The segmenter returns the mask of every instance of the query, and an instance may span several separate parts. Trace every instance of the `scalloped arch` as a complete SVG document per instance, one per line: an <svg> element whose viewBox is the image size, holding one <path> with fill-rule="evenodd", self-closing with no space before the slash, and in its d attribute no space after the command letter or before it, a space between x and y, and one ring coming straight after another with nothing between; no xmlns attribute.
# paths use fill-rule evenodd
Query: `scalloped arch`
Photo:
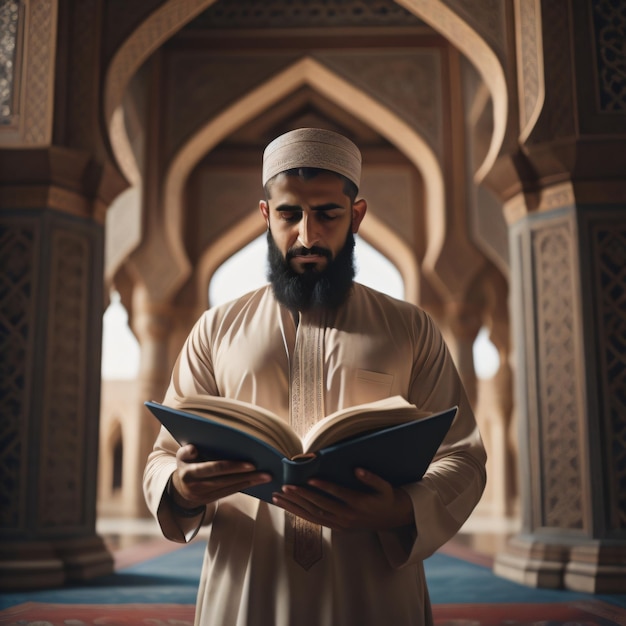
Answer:
<svg viewBox="0 0 626 626"><path fill-rule="evenodd" d="M180 222L182 192L187 176L198 159L247 119L245 105L258 112L277 99L266 87L273 84L281 97L300 84L307 83L376 129L409 158L423 174L426 182L426 212L432 216L443 205L444 193L441 171L433 153L417 134L388 110L311 59L304 58L237 102L205 127L182 148L173 160L165 185L166 231L173 262L178 266L178 277L166 290L171 294L190 275L191 268L182 244ZM158 47L216 0L169 0L148 17L133 33L116 52L106 72L104 94L104 115L114 155L124 174L132 185L141 184L141 173L136 164L124 126L122 99L129 82L141 65ZM497 158L505 136L508 105L505 75L495 53L483 39L458 15L441 1L425 0L395 0L401 5L425 21L455 44L477 68L489 90L493 102L494 128L488 153L475 176L478 183L486 176ZM428 243L423 268L437 283L436 264L444 244L445 228L439 212L437 219L428 219ZM359 104L367 105L363 110Z"/></svg>

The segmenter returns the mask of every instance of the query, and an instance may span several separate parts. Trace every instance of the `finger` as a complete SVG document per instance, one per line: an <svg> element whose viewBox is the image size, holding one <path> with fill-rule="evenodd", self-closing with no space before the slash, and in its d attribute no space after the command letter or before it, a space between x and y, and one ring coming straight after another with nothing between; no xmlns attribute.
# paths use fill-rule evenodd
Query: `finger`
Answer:
<svg viewBox="0 0 626 626"><path fill-rule="evenodd" d="M184 446L181 446L177 452L176 456L178 460L188 463L192 462L197 459L198 453L197 449L193 444L188 444Z"/></svg>
<svg viewBox="0 0 626 626"><path fill-rule="evenodd" d="M272 475L264 472L253 472L245 475L233 474L212 479L203 479L186 483L186 489L189 494L193 494L194 498L204 501L211 501L219 499L258 485L270 482L272 479Z"/></svg>
<svg viewBox="0 0 626 626"><path fill-rule="evenodd" d="M380 494L378 490L380 488L384 489L387 484L384 480L382 483L377 482L373 484L366 483L367 489L353 489L341 486L335 483L324 481L317 479L310 479L307 484L314 488L318 492L323 492L334 501L339 501L344 504L352 506L356 506L365 499L369 499L373 496L377 497ZM384 496L388 494L388 491L383 491ZM370 474L371 477L378 478L374 475Z"/></svg>
<svg viewBox="0 0 626 626"><path fill-rule="evenodd" d="M218 460L216 461L209 461L199 464L199 469L208 471L207 476L222 476L235 474L254 473L256 469L254 464L247 462L223 460Z"/></svg>
<svg viewBox="0 0 626 626"><path fill-rule="evenodd" d="M310 502L305 506L301 506L299 502L294 501L291 496L284 493L276 492L273 496L273 504L280 507L289 512L299 517L307 520L313 523L328 527L334 530L344 530L344 527L337 523L336 518L330 513L320 508L311 507Z"/></svg>
<svg viewBox="0 0 626 626"><path fill-rule="evenodd" d="M316 518L322 518L327 526L331 524L327 523L329 519L342 518L346 512L346 508L344 504L335 498L326 496L323 494L304 487L299 487L291 485L284 485L282 491L281 496L288 501Z"/></svg>
<svg viewBox="0 0 626 626"><path fill-rule="evenodd" d="M237 475L233 475L213 480L196 482L187 486L189 491L201 499L216 500L252 487L262 484L270 482L272 478L270 474L255 472L245 476Z"/></svg>
<svg viewBox="0 0 626 626"><path fill-rule="evenodd" d="M377 492L385 494L393 490L393 487L390 483L379 476L362 468L356 468L355 474L359 481L370 487Z"/></svg>

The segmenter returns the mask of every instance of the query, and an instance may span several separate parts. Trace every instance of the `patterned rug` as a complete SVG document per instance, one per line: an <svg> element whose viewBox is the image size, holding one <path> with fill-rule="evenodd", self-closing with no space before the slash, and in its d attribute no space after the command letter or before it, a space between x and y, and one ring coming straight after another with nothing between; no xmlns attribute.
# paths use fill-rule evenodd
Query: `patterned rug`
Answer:
<svg viewBox="0 0 626 626"><path fill-rule="evenodd" d="M434 605L435 626L626 626L626 610L597 601L560 604L522 604L470 605L464 604ZM193 626L194 607L190 605L164 604L86 605L64 605L40 603L26 603L0 612L0 624L7 626Z"/></svg>
<svg viewBox="0 0 626 626"><path fill-rule="evenodd" d="M183 548L159 538L115 553L116 573L83 584L54 589L0 593L0 626L192 626L195 599L204 550L204 541L196 541ZM494 576L489 558L461 548L443 548L425 563L436 626L626 626L626 595L591 595L559 590L534 589Z"/></svg>

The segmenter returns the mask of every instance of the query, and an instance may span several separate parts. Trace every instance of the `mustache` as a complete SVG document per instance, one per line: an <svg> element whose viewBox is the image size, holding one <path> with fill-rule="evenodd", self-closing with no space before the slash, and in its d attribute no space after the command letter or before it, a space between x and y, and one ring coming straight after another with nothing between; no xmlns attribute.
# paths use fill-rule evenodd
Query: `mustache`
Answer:
<svg viewBox="0 0 626 626"><path fill-rule="evenodd" d="M325 257L330 260L332 257L330 250L317 246L312 246L311 248L301 247L294 247L287 251L286 257L286 261L290 260L296 256L303 256L316 255Z"/></svg>

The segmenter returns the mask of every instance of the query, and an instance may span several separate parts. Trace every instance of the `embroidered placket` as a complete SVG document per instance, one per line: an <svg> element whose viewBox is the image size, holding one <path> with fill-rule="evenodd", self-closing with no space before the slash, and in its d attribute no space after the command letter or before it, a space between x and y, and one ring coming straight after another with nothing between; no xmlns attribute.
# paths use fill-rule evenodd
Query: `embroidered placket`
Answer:
<svg viewBox="0 0 626 626"><path fill-rule="evenodd" d="M291 389L290 424L301 438L317 421L324 417L323 394L323 361L324 329L323 318L307 315L300 319L293 359ZM285 538L295 561L306 570L322 558L322 526L303 519L287 512L285 518Z"/></svg>

